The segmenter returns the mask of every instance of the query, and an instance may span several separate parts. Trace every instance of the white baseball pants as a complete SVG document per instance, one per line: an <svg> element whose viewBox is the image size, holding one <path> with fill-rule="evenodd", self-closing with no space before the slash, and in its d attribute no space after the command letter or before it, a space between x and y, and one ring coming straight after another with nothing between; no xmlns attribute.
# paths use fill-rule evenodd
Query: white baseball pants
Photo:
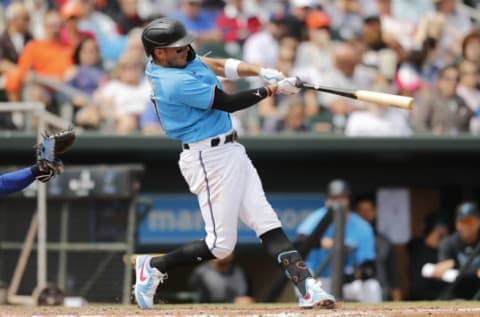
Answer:
<svg viewBox="0 0 480 317"><path fill-rule="evenodd" d="M281 227L281 222L266 198L259 176L251 161L247 156L244 146L236 142L224 143L224 135L220 135L221 141L218 146L212 148L209 139L189 144L190 149L182 151L179 162L179 166L191 192L197 195L198 200L205 226L206 236L206 243L213 255L218 258L223 258L229 255L234 249L237 239L238 219L255 232L257 237L273 229Z"/></svg>

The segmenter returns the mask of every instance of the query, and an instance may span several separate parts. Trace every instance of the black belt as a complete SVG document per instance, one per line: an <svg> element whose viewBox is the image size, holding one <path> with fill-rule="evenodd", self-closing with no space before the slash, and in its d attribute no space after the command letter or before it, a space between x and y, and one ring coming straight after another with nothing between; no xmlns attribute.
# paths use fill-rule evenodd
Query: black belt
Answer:
<svg viewBox="0 0 480 317"><path fill-rule="evenodd" d="M234 130L233 132L225 136L225 140L224 143L229 143L233 142L237 140L237 132ZM211 147L215 147L219 145L221 141L221 139L220 137L216 137L211 139L210 138L210 143ZM185 143L183 143L182 146L182 148L186 150L190 149L190 145Z"/></svg>

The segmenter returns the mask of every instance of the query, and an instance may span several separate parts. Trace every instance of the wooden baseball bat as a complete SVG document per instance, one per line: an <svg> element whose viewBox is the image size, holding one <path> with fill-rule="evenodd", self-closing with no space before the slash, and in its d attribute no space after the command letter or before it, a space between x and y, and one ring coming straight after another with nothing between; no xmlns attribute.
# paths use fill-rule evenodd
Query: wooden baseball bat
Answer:
<svg viewBox="0 0 480 317"><path fill-rule="evenodd" d="M330 93L366 102L387 106L392 106L400 108L409 110L413 109L413 105L414 99L411 97L404 96L385 93L363 90L349 90L310 84L297 80L296 86L300 88L312 89L313 90Z"/></svg>

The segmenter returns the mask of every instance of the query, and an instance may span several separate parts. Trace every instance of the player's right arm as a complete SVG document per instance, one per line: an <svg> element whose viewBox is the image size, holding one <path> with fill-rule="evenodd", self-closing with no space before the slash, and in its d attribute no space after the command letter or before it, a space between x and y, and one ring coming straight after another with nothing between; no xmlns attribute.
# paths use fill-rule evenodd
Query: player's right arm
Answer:
<svg viewBox="0 0 480 317"><path fill-rule="evenodd" d="M270 83L275 83L285 79L285 75L281 72L275 69L268 68L264 68L257 65L246 63L246 62L230 58L228 59L212 58L204 57L200 57L203 63L205 63L217 76L221 76L230 79L237 79L242 77L257 76L261 76L265 82Z"/></svg>
<svg viewBox="0 0 480 317"><path fill-rule="evenodd" d="M297 93L301 90L296 87L296 78L285 78L283 74L277 70L264 68L235 59L222 59L216 58L200 57L201 61L205 64L218 76L223 76L229 79L236 79L247 76L262 76L267 83L267 85L263 87L248 90L232 94L227 94L217 87L214 88L212 101L210 107L211 108L231 113L249 107L270 96L276 93L292 95Z"/></svg>
<svg viewBox="0 0 480 317"><path fill-rule="evenodd" d="M277 83L270 83L263 87L243 91L231 94L226 93L218 87L204 82L200 81L195 77L187 75L181 82L183 84L175 86L172 98L180 102L193 108L197 108L205 110L214 109L231 113L251 106L268 97L276 93L292 95L297 93L301 90L295 86L296 78L292 77L284 79Z"/></svg>
<svg viewBox="0 0 480 317"><path fill-rule="evenodd" d="M226 69L227 61L230 59L212 58L204 57L200 57L203 63L204 63L218 76L227 77ZM260 75L261 67L256 65L246 63L244 62L238 61L238 67L237 71L238 73L238 77L256 76Z"/></svg>

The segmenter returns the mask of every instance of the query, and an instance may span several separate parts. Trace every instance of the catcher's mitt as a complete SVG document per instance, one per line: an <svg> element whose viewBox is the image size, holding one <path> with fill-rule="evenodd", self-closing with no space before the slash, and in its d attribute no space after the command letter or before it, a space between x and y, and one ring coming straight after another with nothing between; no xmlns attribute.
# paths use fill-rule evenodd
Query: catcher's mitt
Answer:
<svg viewBox="0 0 480 317"><path fill-rule="evenodd" d="M75 141L76 139L75 131L71 127L70 129L64 130L54 133L45 133L43 136L43 141L36 145L37 159L37 166L40 173L36 178L42 182L46 182L56 175L63 173L64 170L62 161L58 157L58 155L67 151L68 151Z"/></svg>
<svg viewBox="0 0 480 317"><path fill-rule="evenodd" d="M37 145L37 161L42 161L55 162L58 155L65 152L72 146L76 139L76 135L72 127L71 129L61 131L51 134L46 132L43 136L43 141Z"/></svg>

